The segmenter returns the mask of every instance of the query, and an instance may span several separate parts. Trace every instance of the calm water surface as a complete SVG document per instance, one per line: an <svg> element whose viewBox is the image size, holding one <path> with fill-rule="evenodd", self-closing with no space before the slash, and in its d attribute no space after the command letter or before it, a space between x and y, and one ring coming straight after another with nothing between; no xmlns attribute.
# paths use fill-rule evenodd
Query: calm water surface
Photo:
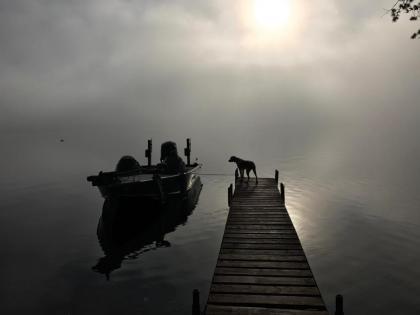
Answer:
<svg viewBox="0 0 420 315"><path fill-rule="evenodd" d="M46 145L43 152L32 158L34 171L25 177L25 162L30 158L20 151L18 176L10 176L14 169L4 169L1 185L0 240L2 250L0 296L0 314L190 314L191 291L196 288L201 290L203 305L206 299L221 240L228 209L226 191L233 177L201 175L203 187L197 206L184 224L179 225L164 237L170 247L158 247L153 243L133 253L126 255L119 268L111 272L109 278L91 269L104 255L96 234L97 225L102 211L103 201L98 192L86 182L85 177L109 166L94 159L83 164L81 156L57 146ZM286 184L287 206L323 296L332 312L335 293L344 294L346 314L420 314L420 291L418 262L420 258L420 200L414 188L417 181L417 176L402 180L392 172L375 171L376 160L363 162L363 167L349 163L333 164L331 153L326 150L310 155L282 155L259 164L260 176L272 176L276 167L280 170L281 178ZM44 165L40 160L53 152L57 158L54 163ZM67 157L72 154L70 161L60 162L61 155ZM227 164L225 170L231 170Z"/></svg>

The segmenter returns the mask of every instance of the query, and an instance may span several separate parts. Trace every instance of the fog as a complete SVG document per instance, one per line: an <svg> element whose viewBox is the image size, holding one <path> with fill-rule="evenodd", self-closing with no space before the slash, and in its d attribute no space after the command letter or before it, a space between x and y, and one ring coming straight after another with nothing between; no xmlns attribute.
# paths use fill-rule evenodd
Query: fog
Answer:
<svg viewBox="0 0 420 315"><path fill-rule="evenodd" d="M227 170L226 157L233 154L259 160L264 165L277 154L284 156L309 155L327 144L347 142L352 160L360 155L380 156L395 164L402 163L406 155L418 155L419 151L415 135L418 131L418 81L419 75L418 42L408 39L415 24L403 21L393 25L384 10L392 5L389 1L378 1L367 4L361 1L321 1L311 4L294 3L290 24L286 29L267 34L253 27L248 20L250 1L208 1L3 1L0 7L0 70L1 142L6 152L2 157L3 161L15 162L20 149L12 149L13 153L5 148L32 145L35 152L41 143L54 143L63 137L68 152L79 152L104 166L112 166L120 155L130 153L142 158L146 138L155 139L155 151L161 141L174 138L181 148L185 137L193 138L193 152L213 171Z"/></svg>
<svg viewBox="0 0 420 315"><path fill-rule="evenodd" d="M163 314L185 313L192 305L186 297L193 288L199 288L206 297L227 214L226 187L232 180L234 165L227 162L231 154L255 161L260 177L273 176L276 167L280 172L280 180L286 183L286 203L323 296L331 312L335 294L344 293L346 312L365 314L389 312L418 314L418 270L413 262L418 260L420 209L419 185L420 171L419 41L409 39L417 25L404 19L394 24L386 11L395 3L390 0L367 1L349 0L290 1L290 17L281 26L272 28L255 22L252 0L1 0L0 6L0 145L1 247L5 252L1 267L5 276L0 289L6 313L30 312L44 314L53 309L71 313L114 313L158 310ZM144 165L147 139L153 139L153 161L157 163L160 144L167 140L176 141L181 152L187 137L192 138L192 157L203 163L203 189L198 207L187 223L168 236L173 242L173 247L151 252L136 260L124 261L109 283L90 270L102 255L95 235L103 201L96 190L86 182L86 176L113 169L121 155L132 154ZM214 176L207 173L228 174L224 176Z"/></svg>

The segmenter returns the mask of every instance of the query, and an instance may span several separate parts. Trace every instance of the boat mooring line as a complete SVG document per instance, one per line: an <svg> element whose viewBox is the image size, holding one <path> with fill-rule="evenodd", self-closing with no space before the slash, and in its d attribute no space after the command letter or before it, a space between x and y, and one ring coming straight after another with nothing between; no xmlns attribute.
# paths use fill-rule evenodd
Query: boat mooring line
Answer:
<svg viewBox="0 0 420 315"><path fill-rule="evenodd" d="M213 176L232 176L232 174L222 173L195 173L198 175Z"/></svg>

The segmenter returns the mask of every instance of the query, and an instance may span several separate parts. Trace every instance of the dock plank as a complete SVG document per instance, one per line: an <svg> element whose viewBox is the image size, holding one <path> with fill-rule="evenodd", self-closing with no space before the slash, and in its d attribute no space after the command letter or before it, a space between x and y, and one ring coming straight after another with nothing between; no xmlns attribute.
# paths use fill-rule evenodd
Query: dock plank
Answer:
<svg viewBox="0 0 420 315"><path fill-rule="evenodd" d="M306 261L300 256L287 256L285 260L281 261L257 260L219 260L216 267L223 267L246 268L257 268L261 269L265 268L282 270L299 269L306 269L310 268Z"/></svg>
<svg viewBox="0 0 420 315"><path fill-rule="evenodd" d="M229 237L225 235L225 237L223 241L223 244L231 243L246 244L300 244L299 240L293 239L277 239L279 238L273 239L259 239L241 238Z"/></svg>
<svg viewBox="0 0 420 315"><path fill-rule="evenodd" d="M227 267L217 267L215 270L215 274L220 275L232 275L255 276L269 276L276 277L274 276L291 277L310 277L313 275L309 269L271 269L249 268L241 268L235 267L237 268Z"/></svg>
<svg viewBox="0 0 420 315"><path fill-rule="evenodd" d="M272 250L276 250L281 249L279 250L287 249L300 250L302 249L300 244L249 244L233 243L223 242L222 244L222 248L225 249L246 249L259 250L263 249Z"/></svg>
<svg viewBox="0 0 420 315"><path fill-rule="evenodd" d="M311 277L306 278L290 277L280 277L258 276L235 276L215 275L213 279L213 283L236 284L249 284L272 285L292 285L307 286L311 286L315 285L314 279Z"/></svg>
<svg viewBox="0 0 420 315"><path fill-rule="evenodd" d="M266 262L277 262L298 261L306 261L306 259L304 255L261 255L239 254L220 254L219 257L220 261L243 261Z"/></svg>
<svg viewBox="0 0 420 315"><path fill-rule="evenodd" d="M245 306L269 306L273 305L291 307L302 309L303 308L317 308L324 309L325 307L323 302L320 297L292 296L286 296L280 295L276 296L272 295L256 295L234 294L212 293L209 297L209 303L214 304L242 305Z"/></svg>
<svg viewBox="0 0 420 315"><path fill-rule="evenodd" d="M291 224L292 221L288 218L286 217L280 218L282 217L258 217L260 216L247 218L242 217L242 218L230 216L230 223L233 224L243 224L247 225L252 224L275 224L273 225L280 224Z"/></svg>
<svg viewBox="0 0 420 315"><path fill-rule="evenodd" d="M296 236L292 234L277 234L257 233L259 234L251 233L230 233L227 231L225 231L225 237L229 238L242 239L249 239L249 240L253 239L257 240L258 239L269 239L273 240L277 239L281 240L282 239L292 239L296 240Z"/></svg>
<svg viewBox="0 0 420 315"><path fill-rule="evenodd" d="M238 285L214 284L210 287L210 292L219 293L229 293L252 294L279 295L292 295L297 296L301 295L308 296L320 296L320 292L316 286L309 287L281 286L257 285L242 284Z"/></svg>
<svg viewBox="0 0 420 315"><path fill-rule="evenodd" d="M206 313L208 315L328 315L328 311L306 310L281 309L275 308L250 307L234 306L208 305Z"/></svg>
<svg viewBox="0 0 420 315"><path fill-rule="evenodd" d="M277 235L286 234L291 234L296 235L296 233L294 229L284 230L275 229L277 230L259 230L243 227L245 228L240 229L227 227L225 231L226 232L233 234L260 234L269 235L273 234Z"/></svg>
<svg viewBox="0 0 420 315"><path fill-rule="evenodd" d="M283 249L285 250L267 250L263 249L259 250L249 249L224 249L222 248L220 252L222 254L240 254L261 255L282 255L286 256L291 255L304 255L303 251L301 250Z"/></svg>

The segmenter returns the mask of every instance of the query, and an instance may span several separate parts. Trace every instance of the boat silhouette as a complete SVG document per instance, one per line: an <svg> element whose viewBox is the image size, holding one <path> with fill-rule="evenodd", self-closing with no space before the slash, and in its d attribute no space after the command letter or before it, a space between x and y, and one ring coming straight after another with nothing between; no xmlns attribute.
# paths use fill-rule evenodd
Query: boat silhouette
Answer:
<svg viewBox="0 0 420 315"><path fill-rule="evenodd" d="M154 165L151 162L151 140L147 141L149 146L145 153L148 158L148 164L143 166L132 156L123 156L119 161L115 171L105 172L101 171L98 175L87 176L87 181L98 188L101 194L105 199L110 198L131 198L158 201L163 204L171 197L181 197L191 190L197 178L202 165L198 163L191 163L190 159L191 147L191 141L187 138L187 146L184 150L187 160L186 165L178 155L176 145L173 141L168 141L162 144L161 151L161 163Z"/></svg>

